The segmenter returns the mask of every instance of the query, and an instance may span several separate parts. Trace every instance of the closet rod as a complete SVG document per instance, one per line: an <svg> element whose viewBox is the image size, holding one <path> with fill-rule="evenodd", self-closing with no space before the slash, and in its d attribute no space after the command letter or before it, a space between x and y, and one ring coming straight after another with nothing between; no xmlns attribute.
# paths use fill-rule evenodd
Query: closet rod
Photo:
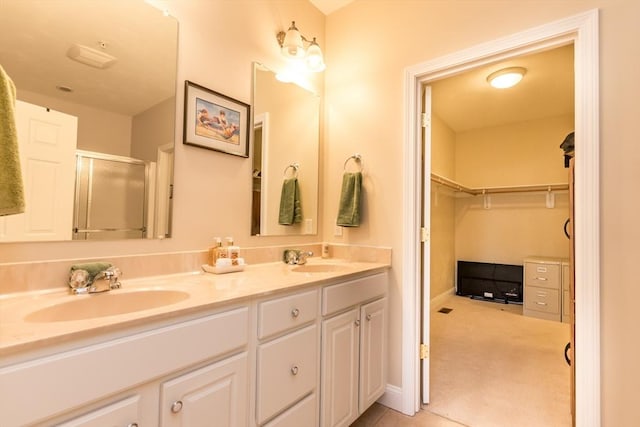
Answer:
<svg viewBox="0 0 640 427"><path fill-rule="evenodd" d="M452 189L472 195L477 195L503 193L532 192L559 191L568 190L569 188L568 184L560 183L552 184L528 185L480 188L472 188L466 187L450 179L431 173L431 181L432 181Z"/></svg>

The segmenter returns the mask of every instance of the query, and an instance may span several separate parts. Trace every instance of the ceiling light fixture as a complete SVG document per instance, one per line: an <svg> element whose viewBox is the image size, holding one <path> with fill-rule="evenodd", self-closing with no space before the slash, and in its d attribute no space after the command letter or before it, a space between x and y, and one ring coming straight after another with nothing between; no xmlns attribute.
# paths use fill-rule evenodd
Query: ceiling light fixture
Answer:
<svg viewBox="0 0 640 427"><path fill-rule="evenodd" d="M526 73L526 69L522 67L510 67L508 68L502 69L490 74L487 78L487 80L494 88L503 89L512 87L519 83L522 79Z"/></svg>
<svg viewBox="0 0 640 427"><path fill-rule="evenodd" d="M314 72L322 72L326 67L323 58L322 52L314 36L312 40L309 40L301 34L293 20L287 32L281 31L277 34L277 39L281 48L281 52L286 58L293 59L304 60L308 70ZM305 43L309 44L305 50Z"/></svg>

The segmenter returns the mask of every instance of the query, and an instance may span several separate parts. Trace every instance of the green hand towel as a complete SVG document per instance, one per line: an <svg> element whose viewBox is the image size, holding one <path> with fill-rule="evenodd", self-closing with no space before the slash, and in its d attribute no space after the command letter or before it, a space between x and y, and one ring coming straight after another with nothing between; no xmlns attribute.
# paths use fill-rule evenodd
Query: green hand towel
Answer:
<svg viewBox="0 0 640 427"><path fill-rule="evenodd" d="M15 121L15 108L16 90L12 81L0 65L0 181L0 216L23 213L25 209L23 184L21 172L17 133Z"/></svg>
<svg viewBox="0 0 640 427"><path fill-rule="evenodd" d="M343 174L343 179L341 193L339 204L339 210L337 220L337 225L347 227L358 227L360 224L360 204L362 180L362 172L351 173L347 172Z"/></svg>
<svg viewBox="0 0 640 427"><path fill-rule="evenodd" d="M279 225L291 225L295 223L300 223L302 220L302 212L300 198L300 192L298 180L295 178L284 179L282 187L279 214Z"/></svg>
<svg viewBox="0 0 640 427"><path fill-rule="evenodd" d="M106 270L112 266L112 264L107 262L94 262L90 263L75 264L70 267L70 274L77 270L84 270L88 272L89 278L89 283L92 283L96 275L101 272Z"/></svg>

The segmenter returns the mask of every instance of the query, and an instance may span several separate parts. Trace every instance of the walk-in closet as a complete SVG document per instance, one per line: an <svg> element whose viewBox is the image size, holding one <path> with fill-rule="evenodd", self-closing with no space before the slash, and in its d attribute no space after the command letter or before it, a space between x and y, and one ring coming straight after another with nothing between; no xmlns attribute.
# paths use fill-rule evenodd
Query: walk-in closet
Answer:
<svg viewBox="0 0 640 427"><path fill-rule="evenodd" d="M430 82L427 92L431 106L430 131L430 235L431 357L430 402L427 409L468 425L540 425L571 426L571 404L570 369L564 354L571 335L569 278L571 274L570 199L568 159L573 153L564 142L574 132L574 89L573 44L477 67L454 76ZM487 75L514 66L525 70L521 83L509 89L495 89L488 84ZM508 420L519 414L516 424Z"/></svg>

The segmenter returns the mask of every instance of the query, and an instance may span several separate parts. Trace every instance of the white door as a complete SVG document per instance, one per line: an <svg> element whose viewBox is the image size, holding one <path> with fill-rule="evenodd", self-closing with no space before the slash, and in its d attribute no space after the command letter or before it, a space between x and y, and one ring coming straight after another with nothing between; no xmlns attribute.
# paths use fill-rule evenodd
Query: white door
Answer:
<svg viewBox="0 0 640 427"><path fill-rule="evenodd" d="M39 106L16 100L16 122L19 144L21 165L25 194L25 213L4 217L0 221L0 241L49 241L70 240L72 236L73 207L75 178L75 155L77 136L77 117L55 111Z"/></svg>
<svg viewBox="0 0 640 427"><path fill-rule="evenodd" d="M421 236L422 244L421 292L422 296L422 343L427 351L423 355L421 360L422 382L422 404L429 403L430 395L430 391L429 387L430 377L429 347L430 343L430 251L430 216L431 210L430 197L431 183L430 179L431 171L431 86L425 86L423 96L423 126L422 149L423 157L422 186L423 212L422 219L423 235Z"/></svg>

